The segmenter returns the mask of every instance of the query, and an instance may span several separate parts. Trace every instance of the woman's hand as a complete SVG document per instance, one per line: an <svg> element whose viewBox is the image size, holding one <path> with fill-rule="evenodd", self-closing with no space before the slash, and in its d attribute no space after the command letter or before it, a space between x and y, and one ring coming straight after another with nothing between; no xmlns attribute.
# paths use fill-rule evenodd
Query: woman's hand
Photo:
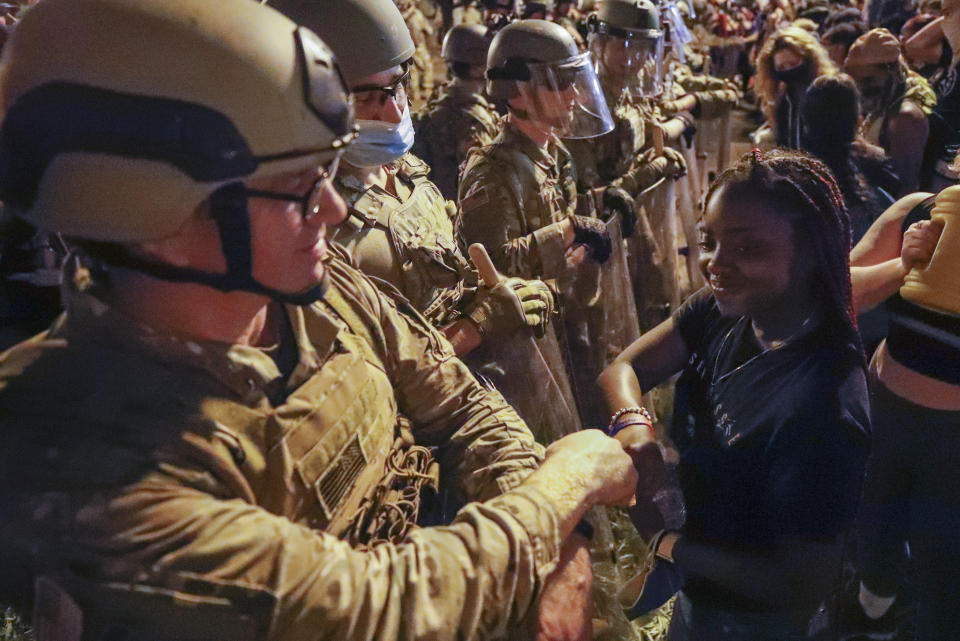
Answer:
<svg viewBox="0 0 960 641"><path fill-rule="evenodd" d="M940 221L924 220L911 224L904 234L900 258L904 272L908 272L914 268L922 268L929 262L938 243L944 224Z"/></svg>

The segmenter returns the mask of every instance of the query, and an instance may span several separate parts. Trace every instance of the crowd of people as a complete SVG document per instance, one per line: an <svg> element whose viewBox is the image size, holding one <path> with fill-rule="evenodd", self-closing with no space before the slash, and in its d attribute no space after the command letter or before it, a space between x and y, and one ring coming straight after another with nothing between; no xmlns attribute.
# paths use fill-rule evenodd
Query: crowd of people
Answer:
<svg viewBox="0 0 960 641"><path fill-rule="evenodd" d="M288 641L314 639L536 639L540 641L952 641L959 635L960 527L960 88L960 0L482 0L34 0L0 7L0 430L0 598L31 620L36 641ZM731 123L747 124L750 152L731 159Z"/></svg>

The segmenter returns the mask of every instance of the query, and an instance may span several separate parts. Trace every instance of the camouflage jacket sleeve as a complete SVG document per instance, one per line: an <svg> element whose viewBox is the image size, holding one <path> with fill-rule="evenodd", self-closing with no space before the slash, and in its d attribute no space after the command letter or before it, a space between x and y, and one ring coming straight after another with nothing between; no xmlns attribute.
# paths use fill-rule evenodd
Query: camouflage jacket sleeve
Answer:
<svg viewBox="0 0 960 641"><path fill-rule="evenodd" d="M186 600L204 598L193 591L205 584L226 592L244 590L272 603L261 619L271 641L392 641L396 639L501 639L522 620L534 603L543 579L556 563L560 543L555 511L542 494L523 486L489 501L466 505L449 526L414 529L405 544L381 544L369 550L357 549L331 535L308 528L249 503L190 488L163 469L77 513L82 527L97 534L88 544L85 560L90 562L93 546L100 544L103 561L118 581L174 587ZM185 607L179 616L198 616ZM239 609L236 616L252 614Z"/></svg>
<svg viewBox="0 0 960 641"><path fill-rule="evenodd" d="M538 216L542 207L539 194L533 189L524 189L518 177L507 167L495 167L495 160L472 152L468 159L459 189L462 220L461 235L465 245L480 243L486 247L493 261L502 273L529 278L550 278L562 273L564 262L563 234L560 226L549 221L547 225L538 228L527 221L531 215Z"/></svg>

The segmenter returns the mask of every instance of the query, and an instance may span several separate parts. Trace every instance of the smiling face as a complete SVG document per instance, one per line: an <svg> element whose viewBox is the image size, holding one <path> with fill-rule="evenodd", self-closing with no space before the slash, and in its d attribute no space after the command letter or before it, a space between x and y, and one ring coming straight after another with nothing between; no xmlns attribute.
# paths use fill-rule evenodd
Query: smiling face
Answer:
<svg viewBox="0 0 960 641"><path fill-rule="evenodd" d="M270 200L253 197L247 201L250 214L254 278L265 286L287 293L296 293L310 289L320 282L324 273L323 258L326 252L326 226L342 223L346 215L346 205L333 188L330 180L325 180L318 186L310 202L315 212L305 217L300 203ZM315 186L318 175L317 170L307 170L302 172L269 178L249 184L250 188L293 194L306 194Z"/></svg>
<svg viewBox="0 0 960 641"><path fill-rule="evenodd" d="M714 295L721 313L729 317L746 316L755 320L769 317L782 318L792 307L803 308L797 302L807 296L807 277L800 267L792 227L787 217L772 210L776 205L751 196L734 185L719 188L710 199L699 225L700 268Z"/></svg>

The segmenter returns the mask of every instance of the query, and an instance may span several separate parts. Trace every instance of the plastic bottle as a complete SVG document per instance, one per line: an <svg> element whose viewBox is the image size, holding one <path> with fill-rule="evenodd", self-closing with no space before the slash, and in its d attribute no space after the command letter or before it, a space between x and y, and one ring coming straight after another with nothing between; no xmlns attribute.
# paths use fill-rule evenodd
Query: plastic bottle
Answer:
<svg viewBox="0 0 960 641"><path fill-rule="evenodd" d="M940 239L931 259L925 267L912 269L907 275L900 291L902 297L918 305L955 315L960 315L960 230L960 186L952 186L945 189L938 194L931 216L932 220L942 221L944 226Z"/></svg>

